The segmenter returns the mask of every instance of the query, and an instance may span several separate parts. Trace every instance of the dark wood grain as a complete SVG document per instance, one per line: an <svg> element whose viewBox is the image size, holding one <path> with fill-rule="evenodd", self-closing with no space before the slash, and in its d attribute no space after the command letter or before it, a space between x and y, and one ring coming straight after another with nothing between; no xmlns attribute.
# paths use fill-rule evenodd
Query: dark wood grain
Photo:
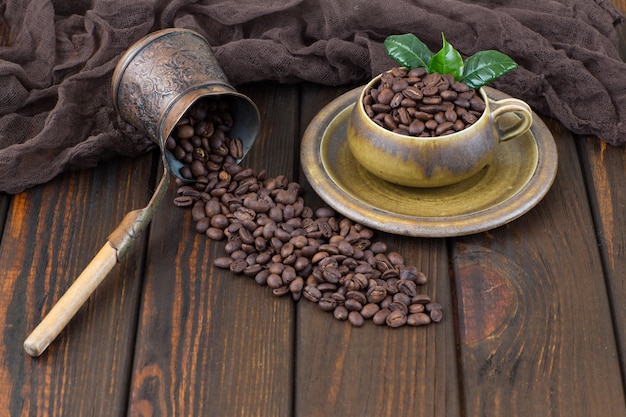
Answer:
<svg viewBox="0 0 626 417"><path fill-rule="evenodd" d="M454 345L454 323L452 311L446 310L446 319L439 324L418 328L391 329L377 326L370 322L361 328L354 328L349 323L337 321L334 317L308 302L299 302L298 307L296 354L297 361L296 378L295 416L367 416L416 415L451 416L460 415L457 369ZM407 264L416 266L431 278L431 282L419 290L447 306L452 306L448 273L448 261L445 241L441 239L414 239L377 233L376 238L385 242L389 248L403 255ZM307 103L302 112L301 125L304 129L315 114L334 97L347 89L336 90L311 86L303 91L302 101ZM314 207L322 204L311 191L307 204Z"/></svg>
<svg viewBox="0 0 626 417"><path fill-rule="evenodd" d="M376 237L431 277L429 284L419 289L444 305L444 321L421 328L388 329L368 323L360 329L339 321L310 302L276 297L252 280L214 267L211 260L223 254L224 242L211 242L196 233L190 211L174 207L174 183L149 228L126 260L115 269L41 358L32 359L21 349L24 339L80 273L128 211L145 206L153 191L159 172L156 152L136 159L113 159L92 170L69 172L48 183L14 196L0 194L0 416L193 416L224 417L325 416L626 417L626 167L626 149L608 146L596 138L571 136L558 122L546 121L557 142L560 164L556 182L543 200L525 216L492 231L451 239L408 238L377 232ZM243 165L266 170L269 176L284 175L304 185L306 205L316 208L325 204L306 182L300 166L299 143L305 128L318 111L352 86L328 87L306 83L295 85L259 83L238 88L258 105L262 121L260 135ZM0 45L9 41L10 33L0 16ZM626 28L619 26L622 56L626 56ZM625 12L626 0L613 0Z"/></svg>
<svg viewBox="0 0 626 417"><path fill-rule="evenodd" d="M69 173L46 185L37 187L13 197L1 243L0 262L0 326L3 330L0 348L0 415L97 415L120 416L125 415L130 366L132 361L132 345L135 337L137 309L142 277L142 255L145 248L142 240L124 262L114 269L57 339L40 358L34 359L24 353L22 342L54 304L106 241L108 234L116 227L127 212L144 206L150 197L152 156L136 159L111 161L94 170Z"/></svg>
<svg viewBox="0 0 626 417"><path fill-rule="evenodd" d="M626 150L622 147L613 147L592 137L578 138L578 143L594 219L596 226L598 243L601 249L602 259L613 316L615 330L618 342L618 350L621 354L622 375L626 376L626 235L623 231L626 230L626 220L624 216L626 209L626 196L624 192L626 188ZM621 24L618 28L621 55L626 61L626 24ZM626 11L626 0L615 1L622 11Z"/></svg>
<svg viewBox="0 0 626 417"><path fill-rule="evenodd" d="M211 259L224 254L222 242L209 242L206 237L195 233L190 213L175 208L170 202L158 213L151 228L150 251L147 258L146 277L131 390L130 415L171 416L289 416L292 408L294 305L290 298L276 299L267 287L259 287L254 281L213 267ZM275 89L275 85L247 86L245 91L259 107L263 128L248 158L241 164L260 170L267 167L269 176L292 172L295 163L293 145L298 129L297 120L298 96L296 86ZM174 198L172 191L166 200Z"/></svg>
<svg viewBox="0 0 626 417"><path fill-rule="evenodd" d="M626 229L626 220L623 215L626 209L626 197L624 193L626 186L625 166L626 162L626 154L623 148L615 148L599 141L595 138L580 138L581 156L586 174L589 195L597 230L597 239L601 249L602 259L613 316L619 350L622 356L622 371L626 376L626 369L623 361L626 357L626 258L624 249L626 245L626 237L622 231Z"/></svg>
<svg viewBox="0 0 626 417"><path fill-rule="evenodd" d="M466 416L524 416L537 415L626 416L623 384L619 369L619 358L613 326L609 319L610 311L601 262L573 137L556 123L549 123L559 150L559 169L555 183L543 201L526 215L506 226L481 234L455 239L453 252L454 280L456 288L460 347Z"/></svg>

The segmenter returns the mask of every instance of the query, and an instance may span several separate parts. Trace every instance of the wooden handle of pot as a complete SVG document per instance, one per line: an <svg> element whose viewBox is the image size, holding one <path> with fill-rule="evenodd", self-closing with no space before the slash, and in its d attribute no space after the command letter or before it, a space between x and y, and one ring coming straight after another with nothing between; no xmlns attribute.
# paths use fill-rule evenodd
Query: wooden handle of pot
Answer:
<svg viewBox="0 0 626 417"><path fill-rule="evenodd" d="M40 356L65 327L80 308L117 263L117 251L107 242L78 277L75 281L23 343L26 353L34 357Z"/></svg>

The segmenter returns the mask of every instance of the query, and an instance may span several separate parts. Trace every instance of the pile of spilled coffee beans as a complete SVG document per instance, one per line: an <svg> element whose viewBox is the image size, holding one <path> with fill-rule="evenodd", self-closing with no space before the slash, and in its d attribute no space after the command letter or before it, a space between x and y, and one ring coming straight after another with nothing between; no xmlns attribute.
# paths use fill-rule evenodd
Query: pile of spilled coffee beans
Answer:
<svg viewBox="0 0 626 417"><path fill-rule="evenodd" d="M177 206L191 209L196 231L215 241L225 240L225 255L213 260L215 266L254 279L257 284L269 287L275 296L289 296L297 301L303 298L316 304L324 311L332 312L337 320L345 320L360 328L368 318L376 324L395 328L405 325L418 326L441 321L442 306L419 292L418 287L427 283L427 277L415 267L407 265L400 254L389 250L383 241L374 241L373 231L347 218L341 218L330 207L322 207L315 210L305 205L300 184L289 181L285 176L267 177L264 170L259 172L238 165L236 161L241 157L241 141L228 135L233 122L227 106L216 99L203 99L196 103L178 123L166 143L167 149L184 164L181 173L183 177L195 181L191 185L177 179L178 190L174 202Z"/></svg>
<svg viewBox="0 0 626 417"><path fill-rule="evenodd" d="M424 68L407 69L395 67L382 75L378 86L368 89L365 93L363 100L364 109L368 116L381 127L399 134L420 137L430 137L447 135L464 129L477 121L485 110L485 103L479 94L465 84L454 80L452 74L427 73Z"/></svg>

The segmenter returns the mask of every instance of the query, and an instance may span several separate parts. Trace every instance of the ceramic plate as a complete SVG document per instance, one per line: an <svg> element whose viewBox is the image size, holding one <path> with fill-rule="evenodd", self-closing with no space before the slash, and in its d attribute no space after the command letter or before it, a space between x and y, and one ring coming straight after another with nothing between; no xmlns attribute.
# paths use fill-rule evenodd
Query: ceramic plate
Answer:
<svg viewBox="0 0 626 417"><path fill-rule="evenodd" d="M346 135L348 118L361 89L360 87L342 95L330 103L315 116L304 133L301 150L301 161L304 172L312 187L327 204L346 217L375 229L395 234L425 237L444 237L465 235L485 231L505 224L523 215L535 206L545 195L555 179L558 161L556 145L550 131L539 117L533 113L533 125L528 133L499 145L493 161L479 173L461 183L437 188L414 188L395 185L378 178L361 166L352 155L347 143ZM492 88L484 87L488 95L496 100L510 96Z"/></svg>

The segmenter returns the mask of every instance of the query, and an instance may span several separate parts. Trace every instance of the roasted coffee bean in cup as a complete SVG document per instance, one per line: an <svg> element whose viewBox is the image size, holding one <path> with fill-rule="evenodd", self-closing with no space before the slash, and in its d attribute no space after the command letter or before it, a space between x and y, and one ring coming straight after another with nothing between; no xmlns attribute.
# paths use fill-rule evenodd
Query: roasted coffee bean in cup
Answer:
<svg viewBox="0 0 626 417"><path fill-rule="evenodd" d="M178 190L174 202L177 206L191 209L197 232L217 241L225 241L225 254L213 260L214 266L251 278L259 285L269 287L276 297L289 295L296 301L303 298L318 305L321 310L332 313L335 318L357 327L363 326L366 320L393 328L407 325L418 326L442 320L442 308L428 296L418 292L418 288L428 282L426 275L413 266L407 265L401 254L389 250L384 242L374 240L374 231L339 215L330 207L311 208L305 205L301 186L283 176L267 177L264 171L257 172L236 164L241 152L240 140L228 136L233 122L226 104L216 99L205 99L193 105L179 122L166 143L167 148L183 165L180 173L186 179L192 180L192 185L177 179Z"/></svg>
<svg viewBox="0 0 626 417"><path fill-rule="evenodd" d="M378 86L370 88L363 97L363 105L368 116L380 126L395 133L411 136L424 137L442 136L463 130L477 121L485 110L485 103L478 93L461 82L455 81L451 74L427 73L424 68L408 69L395 67L382 75Z"/></svg>
<svg viewBox="0 0 626 417"><path fill-rule="evenodd" d="M450 76L416 70L407 71L401 68L395 68L373 78L362 89L347 119L346 136L349 149L358 164L374 176L396 185L424 188L436 188L460 183L483 171L493 160L500 145L510 140L524 136L532 126L533 114L527 103L511 97L498 99L489 96L490 89L484 86L475 91L456 81Z"/></svg>

